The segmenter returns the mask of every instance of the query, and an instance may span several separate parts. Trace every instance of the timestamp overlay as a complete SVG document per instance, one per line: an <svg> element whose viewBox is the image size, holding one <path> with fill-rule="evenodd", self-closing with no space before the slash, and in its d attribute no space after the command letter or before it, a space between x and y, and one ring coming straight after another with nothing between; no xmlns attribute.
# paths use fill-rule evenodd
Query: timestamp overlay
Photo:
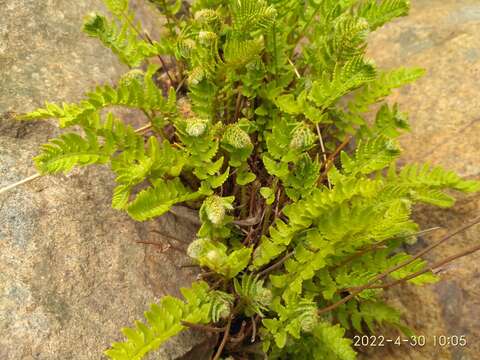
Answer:
<svg viewBox="0 0 480 360"><path fill-rule="evenodd" d="M355 335L353 338L353 347L383 347L388 345L399 346L422 347L426 346L453 347L466 347L468 344L468 339L466 335L458 334L460 335L422 335L407 337L403 336L393 337L389 337L381 335Z"/></svg>

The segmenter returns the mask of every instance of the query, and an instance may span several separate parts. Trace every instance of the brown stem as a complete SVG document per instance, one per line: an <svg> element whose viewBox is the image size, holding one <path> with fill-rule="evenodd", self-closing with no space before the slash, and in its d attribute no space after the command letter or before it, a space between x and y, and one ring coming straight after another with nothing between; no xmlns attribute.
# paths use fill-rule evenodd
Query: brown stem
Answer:
<svg viewBox="0 0 480 360"><path fill-rule="evenodd" d="M150 232L158 234L163 237L167 239L168 239L182 243L190 243L190 241L188 240L183 240L166 234L161 232L158 230L152 229L154 230L150 230Z"/></svg>
<svg viewBox="0 0 480 360"><path fill-rule="evenodd" d="M166 247L162 244L154 242L138 240L136 243L150 245L156 246L161 248L161 252L165 252L170 248L171 248L182 254L185 254L186 251L185 250L173 245L169 242L168 243Z"/></svg>
<svg viewBox="0 0 480 360"><path fill-rule="evenodd" d="M256 323L260 318L259 314L258 316L257 314L254 320L252 317L252 331L251 342L252 344L255 340L257 331Z"/></svg>
<svg viewBox="0 0 480 360"><path fill-rule="evenodd" d="M233 224L240 226L251 226L259 224L261 221L261 215L260 213L253 217L252 217L242 220L237 220L233 221Z"/></svg>
<svg viewBox="0 0 480 360"><path fill-rule="evenodd" d="M277 192L276 197L276 204L274 214L274 218L278 218L279 214L280 213L279 208L281 197L281 187L280 187Z"/></svg>
<svg viewBox="0 0 480 360"><path fill-rule="evenodd" d="M325 166L326 166L327 162L327 157L322 135L318 123L316 123L316 129L318 136L322 152ZM331 184L329 179L327 178L328 187L331 188Z"/></svg>
<svg viewBox="0 0 480 360"><path fill-rule="evenodd" d="M186 268L196 268L196 267L200 268L201 266L198 264L185 264L180 266L181 269Z"/></svg>
<svg viewBox="0 0 480 360"><path fill-rule="evenodd" d="M175 82L171 75L167 66L163 58L158 54L157 53L157 57L160 61L162 65L162 66L166 73L172 85L176 83ZM147 33L144 33L146 40L152 45L154 45L153 41Z"/></svg>
<svg viewBox="0 0 480 360"><path fill-rule="evenodd" d="M219 360L226 344L228 339L232 321L232 316L230 316L224 332L224 335L217 351L213 358L213 360Z"/></svg>
<svg viewBox="0 0 480 360"><path fill-rule="evenodd" d="M39 173L36 173L36 174L21 180L15 183L9 185L5 187L0 189L0 194L4 193L19 186L33 181L41 177L43 175Z"/></svg>
<svg viewBox="0 0 480 360"><path fill-rule="evenodd" d="M147 131L152 128L152 124L150 124L152 123L148 124L139 128L134 131L136 133L143 133L141 132Z"/></svg>
<svg viewBox="0 0 480 360"><path fill-rule="evenodd" d="M219 328L206 325L204 325L192 323L185 321L181 321L181 324L188 327L193 329L205 331L207 332L220 333L224 331L226 331L226 327Z"/></svg>
<svg viewBox="0 0 480 360"><path fill-rule="evenodd" d="M392 240L396 240L408 237L413 236L421 235L435 230L441 229L441 227L431 227L433 228L426 229L413 234L386 239L376 244L374 244L363 249L354 254L353 254L340 263L334 266L333 269L337 269L345 265L367 253L373 250L375 250L383 247L385 243Z"/></svg>
<svg viewBox="0 0 480 360"><path fill-rule="evenodd" d="M368 287L367 289L379 289L381 288L386 289L415 278L428 272L439 268L453 261L476 252L480 250L480 245L476 245L460 253L450 256L445 259L431 265L425 268L407 276L403 278L380 285L373 285Z"/></svg>
<svg viewBox="0 0 480 360"><path fill-rule="evenodd" d="M325 162L324 167L324 171L316 183L321 184L323 181L327 176L328 172L333 164L334 164L334 160L336 157L340 152L342 150L346 147L352 138L352 136L348 135L347 135L346 139L339 145L333 153L329 156Z"/></svg>
<svg viewBox="0 0 480 360"><path fill-rule="evenodd" d="M259 184L258 180L255 180L252 186L252 190L250 196L249 210L249 214L251 215L254 213L254 209L256 201L256 196L259 186L260 188L260 182ZM262 211L258 211L259 217ZM261 222L261 217L260 220Z"/></svg>
<svg viewBox="0 0 480 360"><path fill-rule="evenodd" d="M268 274L279 267L287 260L292 256L294 255L294 251L292 251L288 253L277 262L267 268L263 270L259 273L258 274L259 277L262 277Z"/></svg>
<svg viewBox="0 0 480 360"><path fill-rule="evenodd" d="M230 337L229 342L234 344L238 344L242 342L246 336L245 330L246 326L246 321L242 321L241 327L238 333L234 337Z"/></svg>
<svg viewBox="0 0 480 360"><path fill-rule="evenodd" d="M248 213L249 209L248 204L249 204L249 200L248 191L250 186L248 185L246 185L241 188L240 207L240 216L242 219L246 217Z"/></svg>
<svg viewBox="0 0 480 360"><path fill-rule="evenodd" d="M240 89L239 87L238 91L235 108L234 119L233 123L234 121L235 123L238 119L240 114L241 107L242 109L243 100Z"/></svg>
<svg viewBox="0 0 480 360"><path fill-rule="evenodd" d="M480 222L480 217L477 217L472 221L454 231L438 241L439 242L434 243L410 258L410 259L403 262L393 267L386 270L380 274L376 276L370 281L366 284L353 290L350 294L338 301L328 306L318 310L318 314L322 314L331 311L344 304L353 298L361 292L366 289L373 285L377 282L384 279L391 273L411 263L422 256L456 235L477 224Z"/></svg>

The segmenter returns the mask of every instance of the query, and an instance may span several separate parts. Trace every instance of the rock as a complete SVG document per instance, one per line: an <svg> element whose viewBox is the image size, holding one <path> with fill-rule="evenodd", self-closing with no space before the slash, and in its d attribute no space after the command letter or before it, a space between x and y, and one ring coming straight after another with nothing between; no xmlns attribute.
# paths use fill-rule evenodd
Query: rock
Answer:
<svg viewBox="0 0 480 360"><path fill-rule="evenodd" d="M67 176L45 177L0 196L0 360L87 360L103 358L101 354L111 342L123 339L119 328L132 325L135 319L142 319L147 306L166 294L179 294L179 287L188 285L195 277L193 270L179 268L189 260L172 248L162 252L160 246L137 243L143 241L165 244L168 240L177 247L183 247L194 237L195 227L171 216L145 223L138 223L110 207L111 193L114 185L112 172L102 167L90 167ZM2 16L0 29L0 188L35 173L32 158L37 152L38 146L59 131L53 122L20 123L12 121L12 112L27 112L46 102L78 101L84 92L97 84L116 81L126 68L96 40L90 39L81 33L82 18L86 13L101 8L100 0L78 0L74 2L63 0L0 0ZM157 359L172 359L182 356L205 338L196 333L185 333L151 357ZM153 35L158 19L149 16L147 26ZM141 0L136 6L146 15L150 14Z"/></svg>
<svg viewBox="0 0 480 360"><path fill-rule="evenodd" d="M381 68L404 66L421 66L427 70L426 75L416 83L396 92L391 102L398 102L403 110L409 113L413 132L402 139L404 162L427 162L457 171L462 176L472 179L480 179L480 119L478 112L480 105L478 94L480 90L480 40L478 36L480 29L480 3L473 0L418 0L413 2L410 16L399 19L381 29L372 37L369 52ZM480 344L477 340L480 336L480 295L480 252L461 259L443 269L440 283L422 287L404 286L389 293L390 300L400 306L406 314L407 323L420 335L426 336L427 344L424 348L392 345L382 349L368 349L366 359L389 359L440 360L444 359L469 360L479 359ZM422 228L441 226L452 230L480 215L480 195L474 194L467 196L461 196L455 207L447 210L425 206L417 207L415 217ZM453 238L429 255L428 260L435 262L462 251L478 243L479 225ZM432 346L434 335L466 335L468 346ZM414 252L440 238L447 230L423 236L424 244L417 244L409 251Z"/></svg>

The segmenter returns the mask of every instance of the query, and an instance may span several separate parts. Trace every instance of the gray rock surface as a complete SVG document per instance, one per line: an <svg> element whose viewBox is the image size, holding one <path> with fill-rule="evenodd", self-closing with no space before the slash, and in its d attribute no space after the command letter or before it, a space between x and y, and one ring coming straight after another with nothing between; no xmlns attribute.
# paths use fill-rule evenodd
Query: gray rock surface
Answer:
<svg viewBox="0 0 480 360"><path fill-rule="evenodd" d="M398 102L403 110L409 113L413 132L402 139L404 151L403 162L430 162L456 171L463 176L472 179L480 179L480 37L480 2L476 0L412 0L412 8L410 16L396 21L379 30L371 39L370 53L379 66L386 68L401 66L421 66L427 70L426 75L416 83L397 92L392 100ZM442 282L424 287L405 286L390 293L391 301L401 307L405 313L408 324L416 330L417 335L425 335L428 341L426 347L391 346L381 349L370 349L364 359L461 360L475 360L480 358L480 252L459 260L441 272ZM454 208L445 210L424 206L417 209L414 216L423 228L441 226L452 230L480 215L480 195L461 196ZM480 226L477 225L434 251L428 258L432 261L437 261L466 249L480 242ZM467 346L433 346L433 335L467 335ZM447 232L447 230L425 236L410 250L415 253Z"/></svg>
<svg viewBox="0 0 480 360"><path fill-rule="evenodd" d="M134 319L141 319L148 305L168 293L178 294L178 287L189 284L195 275L192 270L179 268L188 260L172 249L162 252L159 246L136 243L142 241L165 244L166 238L155 231L189 241L196 230L189 224L182 224L173 217L164 217L159 222L136 223L123 214L109 208L114 177L106 168L94 167L66 176L46 177L0 196L0 360L86 360L103 358L102 352L111 342L122 339L119 329L132 324ZM82 19L85 13L102 7L99 0L0 0L0 188L34 173L32 158L41 144L58 131L53 122L19 123L12 120L12 112L30 111L45 102L78 101L84 92L96 84L115 81L126 69L98 42L81 34ZM172 359L182 355L201 340L197 334L189 333L172 341L166 348L152 357L156 359ZM158 19L147 17L147 28L154 34ZM142 14L150 14L142 1L137 3ZM176 246L186 246L177 240Z"/></svg>

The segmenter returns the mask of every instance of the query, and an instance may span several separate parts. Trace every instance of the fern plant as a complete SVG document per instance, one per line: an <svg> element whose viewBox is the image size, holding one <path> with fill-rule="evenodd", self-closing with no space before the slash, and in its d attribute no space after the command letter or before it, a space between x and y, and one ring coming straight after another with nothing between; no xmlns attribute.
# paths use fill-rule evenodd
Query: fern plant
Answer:
<svg viewBox="0 0 480 360"><path fill-rule="evenodd" d="M83 30L103 43L131 68L116 85L96 87L78 104L49 105L21 117L25 120L56 118L62 128L80 127L82 132L72 130L44 144L35 160L40 175L71 171L75 167L97 164L108 164L117 177L111 205L139 221L152 220L170 211L175 204L198 210L199 231L188 248L188 255L206 277L183 291L184 300L167 296L145 313L146 321L124 329L125 340L114 343L104 354L115 360L140 359L183 330L191 327L220 334L213 358L330 359L350 360L357 357L349 339L354 332L376 332L380 326L391 325L410 335L410 331L402 322L400 314L381 299L384 287L404 281L419 285L438 280L421 254L411 255L401 251L403 243L413 241L420 228L411 218L412 205L420 202L442 207L454 205L450 190L473 192L480 189L480 183L462 179L454 173L432 165L409 164L398 170L395 163L402 152L396 138L409 128L407 116L385 99L391 91L424 75L422 68L379 69L365 55L367 35L396 17L408 15L409 0L239 0L151 1L167 18L161 40L150 39L132 13L127 0L104 0L111 16L89 14ZM136 130L108 110L112 105L139 109L145 116L145 125ZM369 122L367 114L376 109L376 118Z"/></svg>

